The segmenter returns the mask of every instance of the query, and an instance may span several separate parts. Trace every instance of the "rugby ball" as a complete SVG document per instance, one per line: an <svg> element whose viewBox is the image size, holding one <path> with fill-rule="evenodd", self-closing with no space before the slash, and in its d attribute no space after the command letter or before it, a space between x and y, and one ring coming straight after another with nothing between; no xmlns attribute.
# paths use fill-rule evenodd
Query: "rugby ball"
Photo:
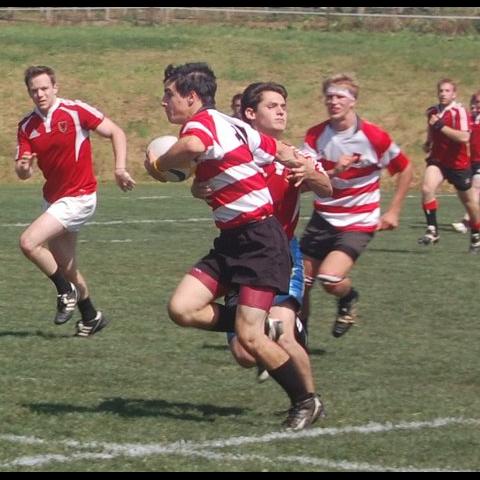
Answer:
<svg viewBox="0 0 480 480"><path fill-rule="evenodd" d="M170 169L168 170L155 172L155 178L162 182L181 182L191 177L195 170L195 164L192 162L190 166L186 168ZM177 137L170 135L160 136L152 140L146 149L150 151L157 157L161 156L166 152L178 141Z"/></svg>

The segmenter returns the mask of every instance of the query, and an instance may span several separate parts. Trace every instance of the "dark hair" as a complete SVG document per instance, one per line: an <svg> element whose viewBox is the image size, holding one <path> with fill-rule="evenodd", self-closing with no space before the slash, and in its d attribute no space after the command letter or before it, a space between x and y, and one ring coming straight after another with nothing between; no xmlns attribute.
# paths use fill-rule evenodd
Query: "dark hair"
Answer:
<svg viewBox="0 0 480 480"><path fill-rule="evenodd" d="M275 92L279 94L286 100L288 96L287 90L283 85L273 82L257 82L249 85L244 91L242 95L241 104L241 112L243 120L249 122L246 118L244 113L247 108L250 108L256 111L260 102L262 101L263 93L267 91L271 91Z"/></svg>
<svg viewBox="0 0 480 480"><path fill-rule="evenodd" d="M24 73L24 78L25 84L29 89L29 82L34 78L40 75L45 74L49 76L52 83L54 86L56 83L56 76L55 71L51 68L47 66L31 66L26 69Z"/></svg>
<svg viewBox="0 0 480 480"><path fill-rule="evenodd" d="M234 95L233 96L231 100L231 104L233 105L236 101L241 100L243 94L242 93L238 93Z"/></svg>
<svg viewBox="0 0 480 480"><path fill-rule="evenodd" d="M178 66L171 64L166 67L164 74L164 84L169 83L175 83L176 89L182 97L186 97L190 92L194 91L202 101L204 107L215 107L215 98L217 87L215 74L206 63L189 63Z"/></svg>

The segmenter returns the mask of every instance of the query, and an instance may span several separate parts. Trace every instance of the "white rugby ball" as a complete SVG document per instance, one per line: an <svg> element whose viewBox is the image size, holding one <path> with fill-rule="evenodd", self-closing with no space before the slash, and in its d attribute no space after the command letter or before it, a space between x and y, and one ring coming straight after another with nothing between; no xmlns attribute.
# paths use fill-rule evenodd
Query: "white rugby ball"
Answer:
<svg viewBox="0 0 480 480"><path fill-rule="evenodd" d="M181 182L191 177L195 170L195 164L192 162L190 166L186 168L171 169L163 171L159 171L156 175L157 180L165 182ZM160 136L152 140L146 150L150 150L157 158L165 153L178 141L177 137L170 135L163 136Z"/></svg>

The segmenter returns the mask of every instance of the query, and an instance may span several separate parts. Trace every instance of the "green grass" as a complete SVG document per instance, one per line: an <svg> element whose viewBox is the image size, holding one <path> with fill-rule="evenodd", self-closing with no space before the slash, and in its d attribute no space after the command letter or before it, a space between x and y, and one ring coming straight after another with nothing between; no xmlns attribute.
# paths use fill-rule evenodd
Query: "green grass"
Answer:
<svg viewBox="0 0 480 480"><path fill-rule="evenodd" d="M83 229L79 249L80 266L90 286L93 300L112 321L106 330L91 339L73 339L74 322L58 327L53 324L54 288L21 254L16 246L23 227L39 213L40 187L30 184L4 185L1 190L0 293L0 471L252 471L256 470L291 471L401 469L479 469L478 451L480 444L478 424L451 424L435 428L430 423L439 418L480 420L478 360L479 329L475 327L478 298L478 258L467 255L468 237L453 233L447 225L461 216L460 203L453 197L441 197L441 242L433 248L422 248L415 243L425 228L418 198L408 198L400 230L378 235L353 272L353 279L361 294L359 325L340 340L329 334L335 311L334 301L320 290L314 291L310 341L315 379L327 407L328 418L312 431L312 438L263 436L279 432L282 419L273 413L287 407L286 397L272 381L257 386L254 373L237 367L226 348L224 335L177 328L167 317L165 305L175 285L189 267L208 250L216 232L205 204L191 198L187 184L164 185L149 183L126 195L113 186L101 184L99 207L93 223ZM365 433L348 432L348 427L370 425L370 421L391 427L384 431ZM300 233L311 210L309 195L304 198ZM239 445L212 446L204 442L241 438ZM33 463L18 464L16 460L29 457ZM428 426L415 429L416 422L427 422ZM394 429L404 422L412 425Z"/></svg>
<svg viewBox="0 0 480 480"><path fill-rule="evenodd" d="M161 106L163 72L166 64L205 60L214 68L218 81L217 105L220 110L230 112L230 97L252 82L273 80L285 84L289 92L289 128L286 137L294 144L300 144L307 129L326 117L320 95L321 83L326 76L341 71L355 74L360 81L361 91L358 109L361 115L386 128L412 159L417 183L422 173L424 155L421 149L425 134L425 109L436 101L435 86L440 77L451 76L460 83L459 99L466 104L472 92L478 89L478 56L480 37L419 34L409 32L383 33L363 31L328 32L321 29L305 30L297 23L280 28L249 28L244 25L223 25L209 24L187 25L178 23L173 25L151 26L116 25L112 26L43 26L32 24L2 25L0 31L0 70L5 74L0 89L4 102L0 127L0 180L11 181L14 177L12 160L15 150L17 122L33 107L23 84L23 71L30 64L49 64L57 70L61 97L81 99L99 108L126 130L129 142L129 166L139 180L147 179L142 166L145 147L150 139L162 134L178 134L178 127L168 124ZM113 180L111 147L109 142L94 137L94 153L97 171L102 181Z"/></svg>

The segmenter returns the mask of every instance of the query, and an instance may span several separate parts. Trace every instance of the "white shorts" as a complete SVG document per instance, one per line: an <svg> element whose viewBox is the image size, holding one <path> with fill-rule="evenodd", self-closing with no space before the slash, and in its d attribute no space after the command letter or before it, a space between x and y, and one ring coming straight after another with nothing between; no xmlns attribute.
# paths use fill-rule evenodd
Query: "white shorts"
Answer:
<svg viewBox="0 0 480 480"><path fill-rule="evenodd" d="M51 204L45 201L43 205L43 210L55 218L63 225L65 229L71 232L78 232L83 225L94 215L96 209L97 199L96 193L74 197L64 197Z"/></svg>

